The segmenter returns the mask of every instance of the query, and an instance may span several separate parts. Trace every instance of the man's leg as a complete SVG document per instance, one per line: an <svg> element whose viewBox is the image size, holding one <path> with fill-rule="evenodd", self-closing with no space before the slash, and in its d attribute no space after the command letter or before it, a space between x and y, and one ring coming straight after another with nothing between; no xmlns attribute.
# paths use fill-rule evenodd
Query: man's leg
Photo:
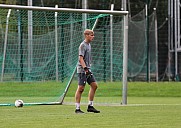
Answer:
<svg viewBox="0 0 181 128"><path fill-rule="evenodd" d="M89 95L88 98L89 102L87 110L89 112L100 113L100 111L96 110L93 106L93 102L96 90L97 90L97 86L98 87L96 82L92 82L90 85Z"/></svg>
<svg viewBox="0 0 181 128"><path fill-rule="evenodd" d="M80 103L82 93L83 93L85 86L83 86L79 85L76 91L75 95L75 99L76 103Z"/></svg>
<svg viewBox="0 0 181 128"><path fill-rule="evenodd" d="M85 113L80 110L80 106L81 96L84 90L85 86L83 86L79 85L76 91L75 96L75 104L76 108L75 113Z"/></svg>
<svg viewBox="0 0 181 128"><path fill-rule="evenodd" d="M97 87L98 87L96 82L92 82L90 85L90 87L88 99L89 101L93 101L94 99L95 93L97 89Z"/></svg>

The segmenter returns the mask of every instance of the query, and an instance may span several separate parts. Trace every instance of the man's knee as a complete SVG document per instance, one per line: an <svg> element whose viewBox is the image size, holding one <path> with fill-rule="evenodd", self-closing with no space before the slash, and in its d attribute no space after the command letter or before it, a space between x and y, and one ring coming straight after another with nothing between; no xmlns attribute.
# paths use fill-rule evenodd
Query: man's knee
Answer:
<svg viewBox="0 0 181 128"><path fill-rule="evenodd" d="M91 83L91 88L94 88L92 89L97 90L98 87L96 82L92 82L94 83Z"/></svg>
<svg viewBox="0 0 181 128"><path fill-rule="evenodd" d="M79 87L78 91L81 93L85 90L84 89L83 87Z"/></svg>

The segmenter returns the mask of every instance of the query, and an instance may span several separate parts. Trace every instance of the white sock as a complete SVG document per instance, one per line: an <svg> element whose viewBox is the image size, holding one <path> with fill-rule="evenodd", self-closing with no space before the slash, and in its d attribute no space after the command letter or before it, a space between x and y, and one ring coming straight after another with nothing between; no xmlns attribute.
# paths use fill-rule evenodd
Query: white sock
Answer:
<svg viewBox="0 0 181 128"><path fill-rule="evenodd" d="M80 103L75 103L76 109L80 109Z"/></svg>
<svg viewBox="0 0 181 128"><path fill-rule="evenodd" d="M93 101L89 101L88 105L93 106Z"/></svg>

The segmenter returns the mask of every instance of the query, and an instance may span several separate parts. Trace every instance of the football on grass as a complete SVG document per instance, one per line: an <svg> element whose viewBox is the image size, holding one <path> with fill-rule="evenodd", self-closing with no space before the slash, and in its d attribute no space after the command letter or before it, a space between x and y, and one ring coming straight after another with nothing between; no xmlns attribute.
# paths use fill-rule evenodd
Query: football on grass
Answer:
<svg viewBox="0 0 181 128"><path fill-rule="evenodd" d="M15 103L15 107L23 107L24 103L23 101L19 99L20 100L16 100Z"/></svg>

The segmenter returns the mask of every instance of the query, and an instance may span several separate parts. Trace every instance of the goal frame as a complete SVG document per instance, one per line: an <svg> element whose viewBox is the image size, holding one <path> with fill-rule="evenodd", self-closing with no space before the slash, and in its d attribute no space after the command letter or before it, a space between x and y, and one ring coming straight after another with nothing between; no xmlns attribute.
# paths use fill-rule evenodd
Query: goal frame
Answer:
<svg viewBox="0 0 181 128"><path fill-rule="evenodd" d="M124 34L123 57L123 69L122 90L122 105L127 105L127 77L128 53L128 11L122 11L106 10L102 10L84 9L80 9L62 8L45 7L31 6L26 6L14 5L10 5L0 4L0 8L10 9L25 10L32 10L46 11L61 12L65 12L88 13L102 14L119 15L123 15L124 27ZM67 87L66 88L63 94L63 97L61 101L57 103L58 102L47 103L50 104L62 104L63 102L63 100L67 92L72 80L70 78L70 80ZM73 77L74 73L72 76ZM45 104L47 104L46 102Z"/></svg>

